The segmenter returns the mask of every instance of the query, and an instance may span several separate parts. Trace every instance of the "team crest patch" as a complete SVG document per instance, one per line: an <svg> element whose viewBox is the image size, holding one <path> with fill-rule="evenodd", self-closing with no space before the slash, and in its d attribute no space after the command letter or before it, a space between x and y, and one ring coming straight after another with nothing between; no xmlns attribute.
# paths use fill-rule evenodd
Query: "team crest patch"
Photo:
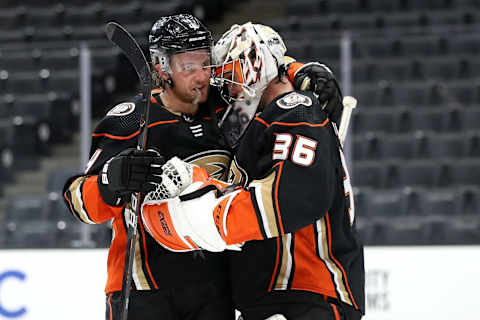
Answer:
<svg viewBox="0 0 480 320"><path fill-rule="evenodd" d="M131 102L125 102L120 104L119 104L112 108L107 114L107 116L122 116L127 115L134 111L135 107L135 104Z"/></svg>
<svg viewBox="0 0 480 320"><path fill-rule="evenodd" d="M306 106L311 106L312 104L312 100L307 96L300 94L296 92L293 92L276 101L277 105L281 108L286 109L290 109L302 104Z"/></svg>

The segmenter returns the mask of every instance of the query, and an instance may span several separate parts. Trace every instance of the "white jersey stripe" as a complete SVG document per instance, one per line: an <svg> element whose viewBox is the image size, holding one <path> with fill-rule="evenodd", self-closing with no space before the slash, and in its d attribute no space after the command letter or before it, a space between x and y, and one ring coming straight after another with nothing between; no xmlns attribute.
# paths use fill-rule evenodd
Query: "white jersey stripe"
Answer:
<svg viewBox="0 0 480 320"><path fill-rule="evenodd" d="M270 238L272 237L272 233L269 227L269 221L264 207L262 193L262 187L261 183L251 183L249 187L253 187L255 191L255 195L262 219L263 226L267 237Z"/></svg>
<svg viewBox="0 0 480 320"><path fill-rule="evenodd" d="M326 216L321 219L316 221L316 227L318 234L317 243L318 249L318 253L320 257L324 262L330 272L333 276L333 280L336 290L338 297L339 295L340 300L348 304L353 305L350 299L344 284L343 273L332 260L329 254L329 250L328 245L326 223Z"/></svg>
<svg viewBox="0 0 480 320"><path fill-rule="evenodd" d="M78 212L80 219L85 223L91 224L95 224L95 222L90 219L86 211L85 210L82 198L82 194L81 190L83 185L83 181L75 188L75 192L72 196L76 198L72 200L76 203L75 208L77 213Z"/></svg>
<svg viewBox="0 0 480 320"><path fill-rule="evenodd" d="M281 264L279 274L273 290L287 290L290 277L291 277L292 265L293 258L291 252L292 234L287 234L281 237L283 252L281 259Z"/></svg>

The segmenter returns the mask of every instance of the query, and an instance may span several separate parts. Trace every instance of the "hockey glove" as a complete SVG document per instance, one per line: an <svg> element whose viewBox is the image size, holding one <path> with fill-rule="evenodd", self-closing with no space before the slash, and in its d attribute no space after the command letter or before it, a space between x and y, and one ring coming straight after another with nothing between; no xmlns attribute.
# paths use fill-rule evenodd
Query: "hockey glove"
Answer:
<svg viewBox="0 0 480 320"><path fill-rule="evenodd" d="M330 120L334 122L338 125L343 109L342 99L342 94L338 83L330 69L326 65L316 62L310 62L299 68L295 73L293 84L297 90L306 90L313 91L318 97L318 99L324 110L327 114Z"/></svg>
<svg viewBox="0 0 480 320"><path fill-rule="evenodd" d="M143 151L131 148L123 151L119 154L108 161L103 167L98 179L99 191L105 203L115 206L119 206L129 199L132 193L139 192L146 193L155 189L155 183L161 183L162 166L165 162L164 158L155 151Z"/></svg>
<svg viewBox="0 0 480 320"><path fill-rule="evenodd" d="M226 249L239 250L240 245L227 245L225 240L227 232L226 227L226 219L231 202L241 190L233 190L224 194L220 190L230 186L226 183L210 178L203 177L194 182L184 190L180 196L172 199L160 201L150 201L146 199L142 204L141 217L146 229L155 240L166 249L179 252L203 249L214 252L219 252Z"/></svg>
<svg viewBox="0 0 480 320"><path fill-rule="evenodd" d="M144 201L158 201L173 198L179 195L191 184L196 181L206 181L209 176L206 170L198 166L183 161L176 157L173 157L162 166L161 182L156 184L154 189L149 192L144 199Z"/></svg>

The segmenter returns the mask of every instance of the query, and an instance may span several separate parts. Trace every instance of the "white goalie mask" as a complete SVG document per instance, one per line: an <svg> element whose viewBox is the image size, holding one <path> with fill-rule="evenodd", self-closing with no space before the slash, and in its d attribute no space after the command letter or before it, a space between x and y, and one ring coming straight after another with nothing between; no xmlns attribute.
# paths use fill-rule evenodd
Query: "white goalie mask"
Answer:
<svg viewBox="0 0 480 320"><path fill-rule="evenodd" d="M284 56L287 49L278 33L268 26L249 22L242 25L233 25L218 41L213 49L212 58L216 69L211 83L219 88L222 96L229 104L229 108L220 122L220 126L229 145L235 146L255 114L263 92L270 82L279 75L279 70L285 66Z"/></svg>
<svg viewBox="0 0 480 320"><path fill-rule="evenodd" d="M278 76L279 68L284 65L284 57L286 50L284 43L279 34L269 27L259 24L253 24L249 22L242 25L233 25L220 39L213 48L213 59L216 69L214 79L214 84L222 88L226 86L230 88L230 93L222 92L222 96L229 101L241 101L246 100L248 104L255 104L254 102L260 98L264 90L271 80ZM240 92L232 92L232 86L239 86L242 90L236 90Z"/></svg>

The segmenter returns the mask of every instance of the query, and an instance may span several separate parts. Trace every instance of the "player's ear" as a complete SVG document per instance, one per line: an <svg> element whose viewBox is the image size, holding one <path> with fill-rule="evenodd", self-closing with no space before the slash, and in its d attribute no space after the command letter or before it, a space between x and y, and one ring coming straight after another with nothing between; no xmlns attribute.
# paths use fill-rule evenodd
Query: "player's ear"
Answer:
<svg viewBox="0 0 480 320"><path fill-rule="evenodd" d="M161 66L158 63L157 65L156 63L155 68L159 76L164 80L165 80L165 81L169 79L169 75L168 74L161 70Z"/></svg>

